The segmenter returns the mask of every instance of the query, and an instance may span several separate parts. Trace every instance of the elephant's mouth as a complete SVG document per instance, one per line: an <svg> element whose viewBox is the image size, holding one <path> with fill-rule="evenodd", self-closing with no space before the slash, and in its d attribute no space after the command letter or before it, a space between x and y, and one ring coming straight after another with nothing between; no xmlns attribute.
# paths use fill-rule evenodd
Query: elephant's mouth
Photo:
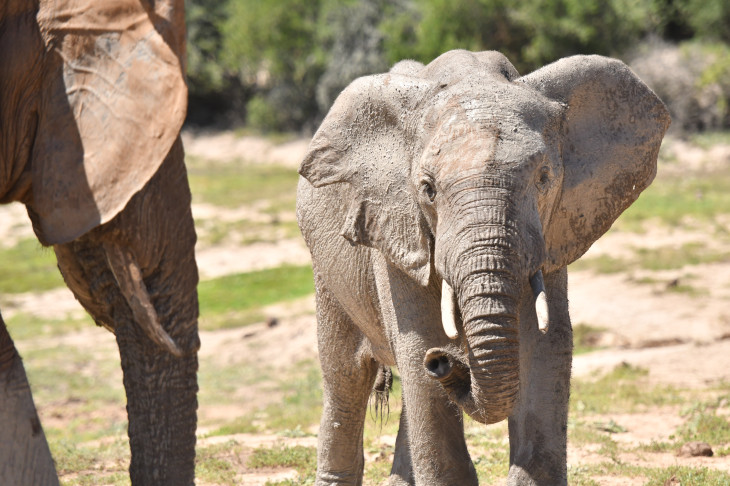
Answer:
<svg viewBox="0 0 730 486"><path fill-rule="evenodd" d="M466 349L460 349L453 344L442 348L431 348L426 352L423 363L426 373L441 384L448 397L474 419L483 423L494 423L508 416L515 399L517 390L516 369L509 371L513 366L517 366L516 355L505 354L505 341L498 339L504 327L493 326L489 316L483 316L475 322L470 320L465 330L462 311L452 288L444 278L442 285L442 323L446 334L452 339L458 338L460 332L464 334ZM549 325L548 304L541 270L537 270L529 279L535 301L536 318L540 332L546 333ZM508 320L511 326L517 327L517 316ZM514 384L505 387L505 383L514 378ZM488 332L496 332L497 339L491 338ZM491 326L492 331L480 331L479 326L486 329ZM487 356L481 362L476 356ZM507 342L508 346L516 352L516 348ZM499 317L495 317L495 322L499 322Z"/></svg>

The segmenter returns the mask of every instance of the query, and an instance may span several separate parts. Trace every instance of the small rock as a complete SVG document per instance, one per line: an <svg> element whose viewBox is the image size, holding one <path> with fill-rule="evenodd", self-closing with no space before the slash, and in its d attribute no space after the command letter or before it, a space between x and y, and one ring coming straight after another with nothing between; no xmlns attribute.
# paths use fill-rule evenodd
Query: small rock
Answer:
<svg viewBox="0 0 730 486"><path fill-rule="evenodd" d="M276 317L270 317L266 319L266 324L268 328L272 328L278 325L279 321L278 320Z"/></svg>
<svg viewBox="0 0 730 486"><path fill-rule="evenodd" d="M706 442L695 441L689 442L683 445L680 450L677 456L684 457L695 457L702 456L709 457L713 456L713 452L709 444L706 443Z"/></svg>

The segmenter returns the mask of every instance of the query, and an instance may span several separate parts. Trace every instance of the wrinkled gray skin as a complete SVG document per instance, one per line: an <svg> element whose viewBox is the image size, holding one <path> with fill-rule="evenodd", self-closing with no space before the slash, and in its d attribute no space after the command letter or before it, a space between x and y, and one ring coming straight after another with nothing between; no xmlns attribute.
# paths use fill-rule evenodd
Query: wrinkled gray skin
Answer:
<svg viewBox="0 0 730 486"><path fill-rule="evenodd" d="M362 435L368 397L381 366L397 366L401 374L404 403L390 484L453 485L478 484L464 439L461 410L484 424L509 419L510 451L509 485L566 485L566 432L573 334L568 313L566 265L578 258L644 190L655 176L657 153L670 118L662 102L620 61L596 56L568 57L522 78L503 56L494 52L449 51L426 66L410 61L399 63L389 73L357 79L341 94L314 137L300 171L297 212L299 224L312 254L316 285L319 347L324 389L324 406L319 435L317 485L362 484L363 467ZM530 277L542 270L549 308L550 329L545 335L539 331ZM458 338L448 338L441 323L442 280L452 287Z"/></svg>
<svg viewBox="0 0 730 486"><path fill-rule="evenodd" d="M185 116L187 92L184 80L185 29L183 0L101 2L93 0L4 0L0 4L0 203L19 202L25 205L40 243L53 247L66 284L96 322L114 333L119 349L127 399L131 455L130 476L134 485L188 485L194 482L197 396L198 304L196 289L198 274L194 258L195 234L190 206L191 201L179 132ZM58 485L58 477L32 398L23 363L0 316L0 485Z"/></svg>

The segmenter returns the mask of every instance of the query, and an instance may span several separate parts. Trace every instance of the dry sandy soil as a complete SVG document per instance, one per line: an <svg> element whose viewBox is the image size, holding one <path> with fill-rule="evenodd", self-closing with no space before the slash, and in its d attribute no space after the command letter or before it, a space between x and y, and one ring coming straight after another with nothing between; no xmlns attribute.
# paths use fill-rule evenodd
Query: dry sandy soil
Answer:
<svg viewBox="0 0 730 486"><path fill-rule="evenodd" d="M627 363L648 369L650 384L670 384L682 387L701 388L730 382L730 263L714 263L653 274L655 284L638 283L642 271L604 275L586 271L571 271L569 279L570 310L574 324L584 323L605 329L599 343L603 349L574 357L574 376L586 378L611 370L618 364ZM281 319L279 325L271 329L262 323L238 329L202 333L201 360L212 359L233 362L241 358L240 341L246 341L246 360L263 360L283 369L300 359L316 357L316 340L312 298L270 310ZM277 243L260 243L247 247L223 246L198 248L199 264L204 278L280 265L286 262L304 262L309 254L300 240ZM199 134L185 133L186 153L206 158L221 160L234 159L246 154L256 154L256 161L296 167L307 148L307 140L297 140L278 146L256 137L238 138L229 133ZM608 255L619 256L632 246L649 248L697 241L707 243L707 234L700 229L669 228L658 225L642 234L610 232L595 245L586 256ZM635 443L666 439L681 423L675 410L658 410L648 414L630 414L612 417L628 431L615 434L616 441ZM13 299L12 306L2 310L5 318L18 311L41 315L83 312L68 291L61 289L41 294L23 294ZM0 207L0 242L7 247L32 233L22 206ZM648 461L657 466L680 464L708 465L713 468L730 469L727 458L679 458L670 453L639 457L624 457L627 463L643 463ZM271 396L257 398L234 407L200 407L201 422L223 415L243 414L278 398ZM293 477L293 471L285 470L252 472L243 467L237 484L253 485ZM692 274L692 286L705 290L699 297L666 291L676 280L685 278L689 269ZM594 451L570 448L569 460L572 467L600 460ZM97 340L104 331L94 329L67 336L64 340L82 346ZM232 438L252 448L282 439L278 437L242 434ZM635 484L636 478L593 478L601 485ZM197 217L203 217L217 208L198 204L193 210ZM730 149L713 156L714 163L730 163ZM231 439L215 437L201 440L201 444ZM312 446L314 438L291 439ZM688 158L688 163L696 163L696 158Z"/></svg>

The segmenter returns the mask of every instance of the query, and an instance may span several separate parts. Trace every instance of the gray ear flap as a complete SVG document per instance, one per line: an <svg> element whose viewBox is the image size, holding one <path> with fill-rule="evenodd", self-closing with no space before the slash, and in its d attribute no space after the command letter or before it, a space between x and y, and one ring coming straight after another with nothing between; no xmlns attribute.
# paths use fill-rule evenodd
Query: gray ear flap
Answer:
<svg viewBox="0 0 730 486"><path fill-rule="evenodd" d="M425 221L417 203L410 179L412 162L421 142L417 133L418 127L410 130L405 121L412 119L421 99L430 86L426 81L396 74L384 74L361 78L352 83L337 99L311 142L308 152L298 172L315 187L336 183L347 183L350 187L351 200L345 202L349 207L340 234L353 244L361 244L379 250L386 259L423 285L428 284L430 273L430 242Z"/></svg>
<svg viewBox="0 0 730 486"><path fill-rule="evenodd" d="M563 189L545 232L548 255L544 268L549 271L569 264L585 253L594 241L607 231L618 216L636 200L639 195L652 181L655 175L659 148L664 134L670 123L669 113L659 98L621 61L597 56L573 56L549 65L518 80L549 98L567 105L561 133L561 151L564 167Z"/></svg>

